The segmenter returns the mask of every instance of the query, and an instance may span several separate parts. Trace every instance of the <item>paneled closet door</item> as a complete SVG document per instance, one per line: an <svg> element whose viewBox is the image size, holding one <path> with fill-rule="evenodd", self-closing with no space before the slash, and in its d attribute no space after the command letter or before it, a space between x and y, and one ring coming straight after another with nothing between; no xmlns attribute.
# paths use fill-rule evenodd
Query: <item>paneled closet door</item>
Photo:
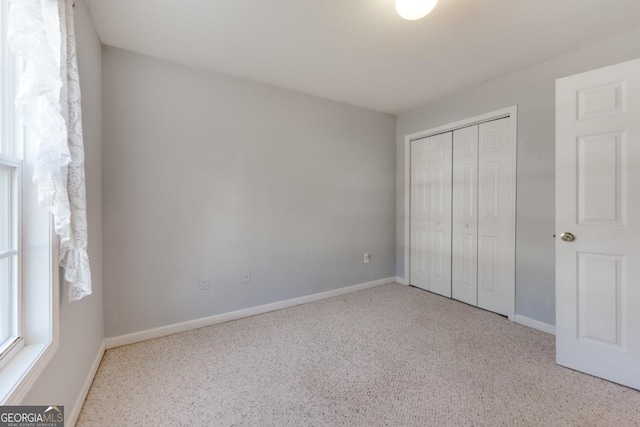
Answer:
<svg viewBox="0 0 640 427"><path fill-rule="evenodd" d="M509 315L514 278L514 250L512 215L515 204L512 185L516 182L512 174L512 164L515 145L510 132L510 117L485 123L479 124L479 168L478 191L478 307L504 315Z"/></svg>
<svg viewBox="0 0 640 427"><path fill-rule="evenodd" d="M452 196L452 131L429 138L429 187L430 191L429 206L429 228L428 241L429 259L428 290L435 293L451 298L452 293L451 284L451 270Z"/></svg>
<svg viewBox="0 0 640 427"><path fill-rule="evenodd" d="M478 289L477 285L478 261L477 241L478 229L478 137L479 127L476 125L454 131L453 136L453 209L452 242L452 295L454 299L476 306L478 302Z"/></svg>
<svg viewBox="0 0 640 427"><path fill-rule="evenodd" d="M428 272L428 251L429 205L429 138L411 142L411 208L410 217L411 237L410 284L417 287L427 290L429 281Z"/></svg>

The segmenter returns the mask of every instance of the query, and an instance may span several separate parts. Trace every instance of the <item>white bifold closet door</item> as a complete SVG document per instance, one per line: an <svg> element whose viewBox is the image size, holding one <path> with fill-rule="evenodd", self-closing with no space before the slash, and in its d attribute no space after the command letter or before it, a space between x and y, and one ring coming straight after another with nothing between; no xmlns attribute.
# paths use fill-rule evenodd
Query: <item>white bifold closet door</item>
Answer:
<svg viewBox="0 0 640 427"><path fill-rule="evenodd" d="M452 294L455 299L504 315L509 315L514 277L514 265L512 227L512 213L514 206L512 199L512 186L515 180L512 174L512 155L515 148L512 140L510 118L504 118L454 131L453 154Z"/></svg>
<svg viewBox="0 0 640 427"><path fill-rule="evenodd" d="M429 281L428 272L428 238L429 216L429 181L428 177L429 169L429 138L413 141L411 147L411 198L410 227L411 231L410 240L410 279L411 285L427 290Z"/></svg>
<svg viewBox="0 0 640 427"><path fill-rule="evenodd" d="M511 117L479 124L478 211L478 307L508 316L513 299L515 272L515 245L512 220L515 209L514 190L515 180L512 164L515 146L511 133Z"/></svg>
<svg viewBox="0 0 640 427"><path fill-rule="evenodd" d="M511 132L511 117L500 119L413 141L411 148L411 239L410 284L447 297L452 297L463 302L504 315L509 315L512 307L515 269L513 221L515 206L513 193L515 182L513 163L515 144Z"/></svg>
<svg viewBox="0 0 640 427"><path fill-rule="evenodd" d="M412 142L411 201L411 285L451 298L451 281L452 193L452 131Z"/></svg>
<svg viewBox="0 0 640 427"><path fill-rule="evenodd" d="M453 174L453 194L452 283L452 295L454 299L476 306L478 302L478 242L478 134L479 130L477 125L457 130L453 134L453 155L454 159Z"/></svg>
<svg viewBox="0 0 640 427"><path fill-rule="evenodd" d="M429 138L429 179L430 183L429 230L429 291L451 298L451 290L452 256L451 251L452 233L452 131L444 134L437 135Z"/></svg>

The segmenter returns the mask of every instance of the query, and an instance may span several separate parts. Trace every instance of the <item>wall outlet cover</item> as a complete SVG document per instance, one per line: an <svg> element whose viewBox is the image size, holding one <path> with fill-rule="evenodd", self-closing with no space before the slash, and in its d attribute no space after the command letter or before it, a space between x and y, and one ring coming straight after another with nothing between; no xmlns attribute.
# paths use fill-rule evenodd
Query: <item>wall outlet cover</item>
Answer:
<svg viewBox="0 0 640 427"><path fill-rule="evenodd" d="M206 290L210 289L210 285L209 278L202 278L202 276L199 280L199 289L202 290Z"/></svg>

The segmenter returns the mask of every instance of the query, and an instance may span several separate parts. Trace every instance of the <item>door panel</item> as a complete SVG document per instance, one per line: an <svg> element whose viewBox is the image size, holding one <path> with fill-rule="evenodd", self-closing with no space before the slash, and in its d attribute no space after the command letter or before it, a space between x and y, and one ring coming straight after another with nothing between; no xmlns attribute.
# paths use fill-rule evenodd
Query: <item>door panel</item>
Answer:
<svg viewBox="0 0 640 427"><path fill-rule="evenodd" d="M515 204L513 188L516 179L512 174L513 167L512 162L515 146L511 133L511 117L479 124L479 143L478 212L478 307L504 315L509 315L513 301L513 291L515 278L514 263L513 211Z"/></svg>
<svg viewBox="0 0 640 427"><path fill-rule="evenodd" d="M428 263L429 189L429 166L428 162L429 158L429 151L428 139L412 141L411 150L412 150L411 159L411 245L410 278L411 285L425 289L428 289Z"/></svg>
<svg viewBox="0 0 640 427"><path fill-rule="evenodd" d="M445 240L443 231L436 230L431 231L431 243L429 255L430 277L437 279L442 279L446 274L446 266L445 257L443 253Z"/></svg>
<svg viewBox="0 0 640 427"><path fill-rule="evenodd" d="M429 247L430 257L430 269L428 289L429 291L451 298L451 271L452 193L452 131L444 134L437 135L429 138L429 158L430 198L429 227L431 239Z"/></svg>
<svg viewBox="0 0 640 427"><path fill-rule="evenodd" d="M616 132L608 134L578 137L578 157L577 161L578 175L578 215L580 224L614 224L623 225L623 217L626 212L626 175L624 154L626 150L626 136L624 132Z"/></svg>
<svg viewBox="0 0 640 427"><path fill-rule="evenodd" d="M454 131L453 136L453 209L452 240L452 297L456 299L472 305L477 305L477 235L478 229L477 225L478 163L478 133L479 129L477 125Z"/></svg>
<svg viewBox="0 0 640 427"><path fill-rule="evenodd" d="M599 342L621 346L622 342L620 333L622 316L621 309L624 305L621 300L622 295L626 289L627 284L625 278L626 267L625 257L590 253L578 253L578 276L577 280L578 294L578 337L583 340L594 340Z"/></svg>
<svg viewBox="0 0 640 427"><path fill-rule="evenodd" d="M635 388L640 389L640 268L640 147L640 60L614 66L558 80L556 94L556 234L571 233L576 237L573 241L558 240L556 244L556 350L559 364Z"/></svg>

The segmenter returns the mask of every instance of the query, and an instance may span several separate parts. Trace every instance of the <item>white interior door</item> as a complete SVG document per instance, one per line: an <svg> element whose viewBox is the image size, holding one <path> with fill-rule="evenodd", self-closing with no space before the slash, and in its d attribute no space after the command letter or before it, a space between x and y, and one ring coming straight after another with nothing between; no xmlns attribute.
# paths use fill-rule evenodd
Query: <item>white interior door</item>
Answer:
<svg viewBox="0 0 640 427"><path fill-rule="evenodd" d="M477 246L478 220L477 216L478 172L478 125L453 131L453 213L452 236L452 298L477 306L477 277L478 257Z"/></svg>
<svg viewBox="0 0 640 427"><path fill-rule="evenodd" d="M515 197L514 157L516 146L511 130L511 117L479 124L479 156L478 187L478 307L508 316L512 310L515 275L514 225Z"/></svg>
<svg viewBox="0 0 640 427"><path fill-rule="evenodd" d="M556 230L558 238L556 249L556 303L557 363L562 365L635 388L640 390L640 60L638 60L558 80L556 96Z"/></svg>
<svg viewBox="0 0 640 427"><path fill-rule="evenodd" d="M429 138L429 186L430 190L429 211L429 279L428 290L447 297L451 298L451 256L452 210L452 131Z"/></svg>
<svg viewBox="0 0 640 427"><path fill-rule="evenodd" d="M428 291L428 246L429 208L429 180L428 176L429 168L429 138L412 141L411 146L411 210L410 217L411 237L410 284Z"/></svg>

